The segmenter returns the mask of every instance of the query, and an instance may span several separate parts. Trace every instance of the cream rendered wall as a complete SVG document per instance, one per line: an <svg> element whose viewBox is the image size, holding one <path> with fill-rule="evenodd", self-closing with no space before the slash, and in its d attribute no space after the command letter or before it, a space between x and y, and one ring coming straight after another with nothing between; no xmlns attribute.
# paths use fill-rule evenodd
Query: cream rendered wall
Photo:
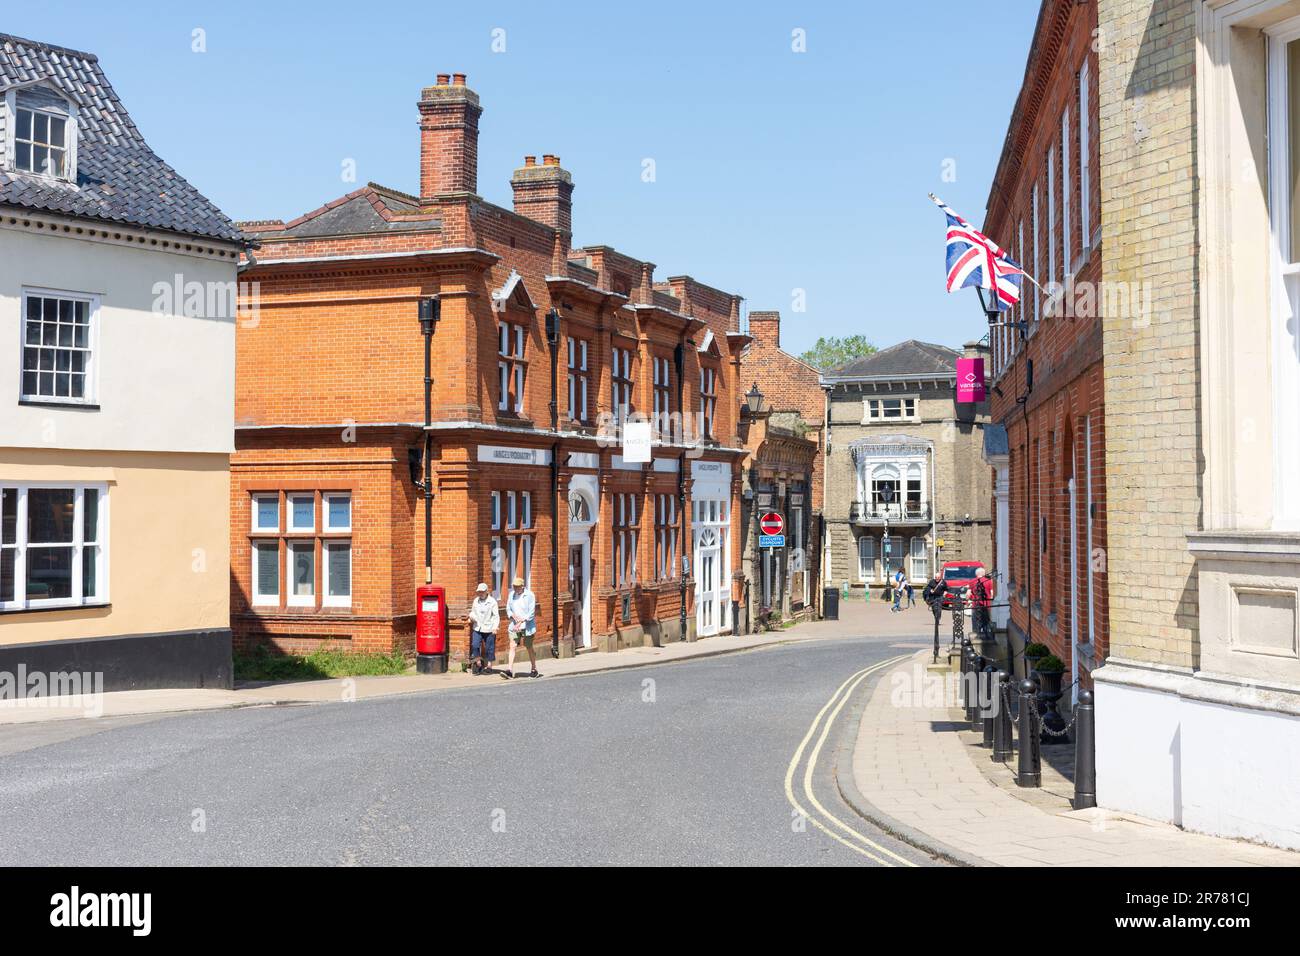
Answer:
<svg viewBox="0 0 1300 956"><path fill-rule="evenodd" d="M233 448L234 317L196 318L153 313L155 282L173 283L178 272L185 282L228 283L236 281L235 261L161 251L152 246L128 245L12 226L0 218L0 398L0 447L105 449L231 453ZM100 313L95 361L99 410L19 405L22 288L35 287L100 295Z"/></svg>
<svg viewBox="0 0 1300 956"><path fill-rule="evenodd" d="M164 454L158 453L58 451L0 448L0 477L17 481L100 481L108 483L108 607L21 612L0 616L0 645L39 641L228 627L229 619L229 463L225 454Z"/></svg>

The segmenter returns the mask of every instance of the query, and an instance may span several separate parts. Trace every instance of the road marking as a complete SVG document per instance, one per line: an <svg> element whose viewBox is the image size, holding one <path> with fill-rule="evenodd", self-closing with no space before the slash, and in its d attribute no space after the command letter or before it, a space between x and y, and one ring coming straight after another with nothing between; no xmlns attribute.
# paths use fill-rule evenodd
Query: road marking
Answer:
<svg viewBox="0 0 1300 956"><path fill-rule="evenodd" d="M880 670L906 659L908 655L899 655L866 668L852 675L841 684L816 716L792 758L785 779L785 793L792 806L822 832L849 848L883 866L893 866L897 864L870 850L874 850L906 866L917 865L867 837L830 813L816 797L812 787L812 774L823 745L835 720L857 687L870 676ZM862 844L852 842L826 826L815 816L809 813L796 799L793 786L794 774L805 751L820 726L821 734L809 759L802 783L806 797L818 813Z"/></svg>

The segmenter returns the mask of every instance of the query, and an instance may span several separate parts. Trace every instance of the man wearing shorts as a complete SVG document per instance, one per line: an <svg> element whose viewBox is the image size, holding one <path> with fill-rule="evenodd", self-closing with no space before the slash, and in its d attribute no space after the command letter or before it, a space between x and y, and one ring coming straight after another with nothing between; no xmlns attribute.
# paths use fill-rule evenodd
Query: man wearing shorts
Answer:
<svg viewBox="0 0 1300 956"><path fill-rule="evenodd" d="M507 601L508 630L511 640L508 655L508 671L501 676L506 679L514 678L514 661L519 643L523 644L529 658L531 667L530 677L536 678L541 676L537 669L533 644L536 630L536 598L532 591L527 589L523 577L515 577L512 583L512 591Z"/></svg>

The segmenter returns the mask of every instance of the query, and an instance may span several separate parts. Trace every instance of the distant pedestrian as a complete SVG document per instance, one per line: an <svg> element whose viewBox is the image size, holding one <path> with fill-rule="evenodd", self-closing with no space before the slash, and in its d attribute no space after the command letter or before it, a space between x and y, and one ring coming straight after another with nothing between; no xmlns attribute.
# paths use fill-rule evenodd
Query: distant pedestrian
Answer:
<svg viewBox="0 0 1300 956"><path fill-rule="evenodd" d="M905 590L907 586L907 579L904 571L900 568L895 574L893 578L893 605L890 612L898 612L902 610L901 605L901 601Z"/></svg>
<svg viewBox="0 0 1300 956"><path fill-rule="evenodd" d="M905 585L909 609L914 608L916 603L914 588L909 579Z"/></svg>
<svg viewBox="0 0 1300 956"><path fill-rule="evenodd" d="M969 587L969 591L972 607L974 630L984 642L992 642L994 638L991 629L990 611L994 590L994 583L986 577L986 569L981 566L976 571L976 577Z"/></svg>
<svg viewBox="0 0 1300 956"><path fill-rule="evenodd" d="M512 592L507 601L508 632L510 637L510 645L508 653L508 671L502 675L505 679L514 679L514 664L517 648L521 642L527 653L531 667L530 677L536 678L541 676L537 669L534 648L534 638L536 630L536 597L526 586L523 577L515 577L512 583Z"/></svg>
<svg viewBox="0 0 1300 956"><path fill-rule="evenodd" d="M943 608L943 599L945 588L940 573L936 571L926 585L922 593L922 599L931 609L937 623L941 620Z"/></svg>
<svg viewBox="0 0 1300 956"><path fill-rule="evenodd" d="M480 583L477 587L475 597L471 604L468 616L471 629L471 672L475 675L491 672L495 657L495 642L500 623L499 605L486 583Z"/></svg>

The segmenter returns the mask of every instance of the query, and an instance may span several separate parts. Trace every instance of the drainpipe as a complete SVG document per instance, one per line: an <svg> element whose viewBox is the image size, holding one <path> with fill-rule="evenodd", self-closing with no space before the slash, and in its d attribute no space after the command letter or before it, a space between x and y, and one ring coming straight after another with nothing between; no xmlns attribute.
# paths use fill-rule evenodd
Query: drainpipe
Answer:
<svg viewBox="0 0 1300 956"><path fill-rule="evenodd" d="M560 565L558 527L560 519L559 466L560 449L558 420L558 356L560 315L553 307L546 315L546 333L551 355L551 394L549 406L551 415L551 427L554 438L551 449L552 511L551 545L552 609L552 634L551 638L553 659L559 659L559 571Z"/></svg>
<svg viewBox="0 0 1300 956"><path fill-rule="evenodd" d="M931 576L939 570L938 554L935 500L936 456L934 444L931 440L929 444L930 461L930 482L927 495L928 505L931 515L930 527L931 531L930 536L932 553Z"/></svg>

